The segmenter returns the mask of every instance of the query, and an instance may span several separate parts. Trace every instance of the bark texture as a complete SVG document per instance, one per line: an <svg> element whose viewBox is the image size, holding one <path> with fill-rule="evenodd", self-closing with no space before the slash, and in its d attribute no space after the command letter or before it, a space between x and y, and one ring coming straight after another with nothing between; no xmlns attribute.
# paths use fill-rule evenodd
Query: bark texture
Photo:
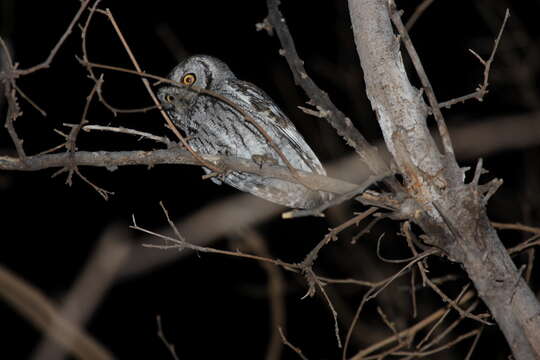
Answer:
<svg viewBox="0 0 540 360"><path fill-rule="evenodd" d="M479 168L472 183L465 183L463 170L459 167L452 152L441 153L429 131L426 122L428 112L420 91L410 84L403 65L399 41L392 29L388 4L383 0L348 0L355 41L363 70L369 99L378 119L387 146L400 172L404 176L410 201L408 210L403 211L410 219L419 224L429 237L432 244L444 250L450 259L461 263L504 334L517 360L540 359L540 305L514 264L490 223L486 214L484 193L478 185Z"/></svg>

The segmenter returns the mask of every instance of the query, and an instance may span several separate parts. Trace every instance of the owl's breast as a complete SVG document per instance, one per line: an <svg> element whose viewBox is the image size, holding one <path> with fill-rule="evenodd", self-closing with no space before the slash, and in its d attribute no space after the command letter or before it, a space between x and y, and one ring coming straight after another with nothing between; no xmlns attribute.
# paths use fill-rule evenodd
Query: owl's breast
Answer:
<svg viewBox="0 0 540 360"><path fill-rule="evenodd" d="M260 149L264 147L264 143L257 131L253 126L249 127L241 114L228 105L219 101L215 101L206 97L206 99L198 101L190 110L181 127L190 138L194 145L202 152L206 153L232 155L250 159L253 153L261 153Z"/></svg>

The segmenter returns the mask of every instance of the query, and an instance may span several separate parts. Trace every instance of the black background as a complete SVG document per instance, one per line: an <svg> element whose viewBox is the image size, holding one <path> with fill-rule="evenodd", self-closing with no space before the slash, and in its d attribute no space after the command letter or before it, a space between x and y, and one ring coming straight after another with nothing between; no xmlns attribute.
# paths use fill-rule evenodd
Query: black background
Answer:
<svg viewBox="0 0 540 360"><path fill-rule="evenodd" d="M163 200L173 218L179 219L211 203L236 194L236 190L199 179L203 171L194 166L159 166L149 169L142 167L126 167L113 171L83 168L81 172L97 185L116 193L106 202L92 188L76 177L71 187L65 185L65 173L51 178L56 169L33 172L0 172L0 262L35 286L55 302L62 301L105 228L111 224L128 227L134 214L141 225L155 230L167 225L158 203ZM264 357L270 329L265 272L253 261L214 255L191 253L182 260L133 277L123 278L110 290L88 323L87 330L119 358L171 358L156 334L156 315L161 315L168 340L175 345L181 359L222 357L258 359ZM207 53L226 61L239 78L253 82L269 93L290 117L324 163L340 158L352 152L323 120L305 115L296 107L308 101L301 89L295 86L276 37L255 30L255 24L263 20L267 13L265 1L155 1L150 2L103 1L102 7L109 7L144 71L163 76L178 62L178 54L165 44L163 32L166 28L185 54ZM370 141L380 140L380 132L366 97L345 1L283 1L282 10L310 76L323 88ZM495 35L491 25L501 24L505 1L436 1L410 32L440 101L470 93L482 79L483 68L467 49L471 48L487 58ZM39 153L63 142L53 129L68 131L62 123L79 123L85 102L93 84L74 56L81 56L80 31L76 28L51 64L51 68L20 79L17 84L48 113L44 118L22 99L23 116L15 123L28 154ZM2 36L12 45L13 57L22 69L44 60L78 9L78 1L2 1ZM489 205L492 220L538 225L539 194L534 190L538 176L538 147L484 155L489 178L503 177L505 184ZM307 289L304 278L286 272L287 332L290 341L301 348L310 359L336 359L341 356L335 341L330 313L321 297L301 299ZM380 223L364 241L350 245L351 231L321 254L317 267L323 275L377 280L378 269L366 274L353 264L367 259L387 275L395 268L376 259L375 242L380 233L388 234L382 251L390 258L410 256L402 240L397 241L395 224L388 221ZM257 228L267 241L272 256L291 262L300 261L328 230L362 209L359 204L348 204L327 219L301 219L284 221L276 217ZM451 127L499 115L525 114L537 109L520 95L510 64L495 59L490 91L485 101L460 104L445 112ZM4 302L0 302L1 358L27 359L40 339L42 334ZM131 68L130 62L106 17L97 15L88 32L89 56L95 62ZM105 95L114 106L130 108L152 105L139 79L135 76L105 71ZM95 101L87 117L94 124L130 127L171 137L157 111L115 116ZM81 133L78 144L80 150L124 150L156 148L149 141L102 133ZM520 25L538 48L537 2L514 2L508 28ZM482 337L473 358L507 358L508 350L501 334L492 326ZM336 287L351 312L365 291L359 287ZM514 54L522 62L532 50L503 37L500 51ZM445 304L424 289L419 306L424 305L420 318ZM442 260L433 260L432 276L452 272L464 276L457 266ZM3 154L15 155L6 130L0 133L0 149ZM381 325L373 304L366 309L365 323ZM463 358L471 341L439 358ZM237 243L225 237L211 246L234 249ZM401 1L407 19L419 1ZM503 232L507 246L520 239L516 233ZM492 14L498 21L486 23L482 14ZM285 349L283 358L297 358L291 351ZM453 294L465 282L447 288ZM533 291L538 289L538 278L533 276ZM464 166L475 165L468 160L460 162ZM386 291L402 291L395 286ZM7 106L2 102L2 117ZM395 309L411 308L402 304Z"/></svg>

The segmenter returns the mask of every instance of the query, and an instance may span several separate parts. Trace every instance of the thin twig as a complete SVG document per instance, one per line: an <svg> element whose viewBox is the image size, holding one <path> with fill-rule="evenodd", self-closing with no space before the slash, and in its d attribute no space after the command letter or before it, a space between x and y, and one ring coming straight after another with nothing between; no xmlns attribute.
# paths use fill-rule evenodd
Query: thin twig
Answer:
<svg viewBox="0 0 540 360"><path fill-rule="evenodd" d="M302 61L297 53L294 41L287 26L283 15L279 9L280 0L267 0L268 15L267 19L277 34L283 49L282 53L287 61L292 72L296 83L305 91L308 96L317 107L321 113L327 114L326 119L339 135L345 139L346 143L355 149L374 174L384 173L387 172L388 167L385 162L377 152L354 126L349 118L348 118L335 106L327 94L319 88L311 78L307 74Z"/></svg>
<svg viewBox="0 0 540 360"><path fill-rule="evenodd" d="M158 107L169 128L175 135L189 152L206 167L217 173L221 173L223 171L214 164L207 162L196 152L191 148L184 137L180 133L166 112L165 112L153 91L147 79L142 71L127 42L109 9L102 10L95 7L91 9L91 15L95 12L103 14L107 17L114 29L138 74L140 74L140 78L155 105ZM81 62L88 70L93 80L97 82L96 77L91 70L91 66L88 57L85 40L86 38L86 30L90 22L91 16L89 16L88 20L83 30L83 58Z"/></svg>
<svg viewBox="0 0 540 360"><path fill-rule="evenodd" d="M206 167L219 174L224 171L214 164L206 162L202 156L193 150L186 140L180 133L166 112L162 107L149 84L146 74L143 72L125 39L110 10L91 9L106 15L115 30L136 70L136 72L140 77L150 96L164 118L169 128L176 136L187 150ZM309 188L309 184L303 183L301 178L280 148L261 125L248 113L234 102L228 98L208 89L204 89L193 86L187 86L178 82L172 81L169 79L160 78L159 81L172 83L176 86L185 87L193 91L213 97L227 104L240 113L244 119L254 126L285 164L299 183ZM88 68L92 66L87 56L86 49L85 49L81 63ZM119 67L115 69L119 72ZM91 75L95 80L95 75Z"/></svg>
<svg viewBox="0 0 540 360"><path fill-rule="evenodd" d="M308 360L308 358L302 353L301 349L291 344L286 338L281 327L278 328L280 336L284 344L287 346L297 354L303 360Z"/></svg>
<svg viewBox="0 0 540 360"><path fill-rule="evenodd" d="M86 0L81 2L81 4L77 12L71 21L67 28L51 51L46 59L42 63L38 64L26 69L17 70L18 75L26 75L37 71L49 67L58 52L68 37L72 32L75 25L79 20L81 16L92 0Z"/></svg>
<svg viewBox="0 0 540 360"><path fill-rule="evenodd" d="M536 234L540 234L540 228L524 225L517 223L513 224L507 223L491 222L492 226L498 229L505 230L517 230Z"/></svg>
<svg viewBox="0 0 540 360"><path fill-rule="evenodd" d="M417 21L427 9L434 1L435 0L423 0L416 8L415 10L408 20L406 24L406 28L409 32Z"/></svg>
<svg viewBox="0 0 540 360"><path fill-rule="evenodd" d="M21 97L25 100L36 110L44 117L48 116L47 115L45 111L39 106L27 95L14 83L13 82L14 87Z"/></svg>
<svg viewBox="0 0 540 360"><path fill-rule="evenodd" d="M218 93L208 89L200 88L196 86L187 86L178 82L158 76L142 72L109 65L93 63L83 59L79 59L80 63L86 67L92 67L111 70L121 72L137 75L141 77L149 78L157 80L162 83L168 83L175 86L184 87L190 90L213 97L230 106L241 114L245 120L252 124L274 150L297 181L296 182L312 190L318 190L311 187L309 183L305 183L299 173L292 165L282 151L262 126L249 114L230 99ZM216 165L205 162L204 156L192 150L187 143L182 143L193 156L200 161L202 165L212 170L217 173L222 173L224 170ZM174 134L178 131L175 127Z"/></svg>
<svg viewBox="0 0 540 360"><path fill-rule="evenodd" d="M384 312L380 306L377 306L377 312L383 321L385 325L389 328L394 335L398 334L394 323L389 320L387 315Z"/></svg>
<svg viewBox="0 0 540 360"><path fill-rule="evenodd" d="M331 241L337 240L337 235L346 229L353 225L356 225L364 219L376 212L379 209L375 207L372 207L367 210L359 214L348 220L336 227L330 230L324 237L306 256L302 262L303 265L307 267L312 267L321 249L327 244Z"/></svg>
<svg viewBox="0 0 540 360"><path fill-rule="evenodd" d="M401 19L400 12L397 11L394 0L389 0L390 8L390 15L393 23L398 31L410 57L421 82L431 107L431 110L437 123L439 133L441 137L445 154L451 157L455 163L454 151L448 129L441 111L432 86L427 75L417 52Z"/></svg>
<svg viewBox="0 0 540 360"><path fill-rule="evenodd" d="M477 321L483 324L488 325L492 325L492 323L483 319L480 316L472 314L460 308L456 302L448 297L443 291L428 278L427 279L427 284L446 302L463 317L469 318ZM490 315L485 315L488 316Z"/></svg>
<svg viewBox="0 0 540 360"><path fill-rule="evenodd" d="M418 347L416 348L421 348L429 339L438 327L445 319L451 312L451 306L447 305L447 310L440 318L431 328L424 337L420 340L416 346ZM457 297L456 296L455 302L459 304L462 302L462 298L467 294L470 294L467 291L470 286L470 282L469 284L465 285Z"/></svg>
<svg viewBox="0 0 540 360"><path fill-rule="evenodd" d="M456 328L464 319L464 317L460 316L450 324L445 327L435 338L428 343L422 346L417 346L419 352L424 352L431 348L440 342ZM468 313L473 310L478 306L479 302L478 300L472 303L467 309ZM485 325L480 325L483 326Z"/></svg>
<svg viewBox="0 0 540 360"><path fill-rule="evenodd" d="M119 133L127 134L137 136L141 138L146 138L152 140L156 142L165 144L167 147L171 147L175 144L168 139L169 138L154 135L150 133L144 132L138 130L122 127L116 127L96 125L86 125L81 129L84 131L90 131L94 130L99 131L103 131Z"/></svg>
<svg viewBox="0 0 540 360"><path fill-rule="evenodd" d="M441 251L437 249L434 248L427 250L420 254L413 260L403 267L397 272L385 280L380 286L372 288L364 295L360 303L357 308L352 322L348 330L342 354L342 359L345 360L348 347L352 334L360 315L361 311L366 303L370 300L374 298L381 292L385 289L396 279L404 274L408 270L418 262L429 256L436 254ZM353 359L360 359L361 357L357 357L358 353Z"/></svg>
<svg viewBox="0 0 540 360"><path fill-rule="evenodd" d="M430 324L436 321L446 313L447 309L446 307L438 310L415 324L409 328L402 331L379 342L372 345L360 351L351 358L351 360L359 360L364 358L368 355L378 350L395 342L399 341L399 339L408 338L412 337ZM474 295L474 291L469 291L464 295L458 303L461 305L472 299Z"/></svg>
<svg viewBox="0 0 540 360"><path fill-rule="evenodd" d="M484 327L482 325L479 330L477 335L474 340L464 360L470 360L478 342L483 332Z"/></svg>
<svg viewBox="0 0 540 360"><path fill-rule="evenodd" d="M429 356L442 351L448 349L462 341L477 335L481 331L478 329L476 329L459 336L455 339L446 344L432 350L423 352L417 352L397 351L393 353L397 356L402 355L410 355L416 357L424 357Z"/></svg>
<svg viewBox="0 0 540 360"><path fill-rule="evenodd" d="M203 253L210 253L250 259L269 263L280 266L289 271L298 272L303 269L301 265L287 263L280 260L272 259L267 257L248 254L235 251L222 250L208 247L191 244L181 235L176 226L169 216L168 212L162 203L160 203L168 224L173 231L176 237L173 237L157 233L137 225L134 215L132 218L133 225L129 225L131 229L137 230L163 240L165 241L165 245L147 244L142 245L149 248L155 248L164 250L175 249L181 251L187 248L191 250Z"/></svg>
<svg viewBox="0 0 540 360"><path fill-rule="evenodd" d="M174 360L179 360L179 357L177 356L175 346L169 342L166 338L162 327L161 316L157 314L156 318L157 326L157 332L158 336L168 350Z"/></svg>
<svg viewBox="0 0 540 360"><path fill-rule="evenodd" d="M507 8L503 22L499 30L499 32L494 42L494 46L488 59L489 60L484 60L474 51L470 49L469 50L480 62L484 66L483 77L483 81L477 88L475 92L456 98L440 103L439 106L441 108L448 108L453 105L459 103L464 102L471 99L477 99L478 101L482 101L484 96L488 93L489 77L491 68L497 49L508 19L510 15L509 11Z"/></svg>
<svg viewBox="0 0 540 360"><path fill-rule="evenodd" d="M338 315L328 295L324 289L323 284L313 271L312 267L310 266L308 267L303 267L303 271L308 279L308 283L312 286L311 284L314 283L318 286L320 291L324 298L331 312L333 318L334 324L334 330L338 348L341 348L342 346L339 330L339 326L337 317ZM310 294L309 290L307 294Z"/></svg>
<svg viewBox="0 0 540 360"><path fill-rule="evenodd" d="M202 166L200 162L191 155L188 151L177 148L148 151L100 151L92 152L80 151L73 153L49 154L27 157L26 163L16 157L0 156L0 170L33 171L57 167L65 167L71 163L80 166L89 166L104 167L110 170L114 170L119 166L146 165L171 164L185 164ZM285 166L273 165L267 165L262 168L251 160L229 156L215 155L201 155L207 161L219 163L224 169L250 173L279 179L291 182L298 183L296 179ZM296 169L298 175L302 177L302 182L319 191L324 191L337 194L342 194L357 188L359 184L354 184L333 178Z"/></svg>
<svg viewBox="0 0 540 360"><path fill-rule="evenodd" d="M282 214L282 218L286 219L309 216L317 216L324 217L323 211L329 208L340 204L362 193L369 187L375 183L380 181L387 177L393 175L392 171L387 173L377 175L373 175L369 177L356 189L343 195L337 196L330 200L313 209L305 209L301 210L297 209L286 212Z"/></svg>

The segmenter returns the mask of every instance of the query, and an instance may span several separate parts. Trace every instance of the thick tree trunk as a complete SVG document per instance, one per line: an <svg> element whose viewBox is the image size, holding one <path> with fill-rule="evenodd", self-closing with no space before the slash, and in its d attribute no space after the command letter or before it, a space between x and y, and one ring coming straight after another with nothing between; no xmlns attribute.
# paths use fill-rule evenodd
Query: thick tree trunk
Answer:
<svg viewBox="0 0 540 360"><path fill-rule="evenodd" d="M519 360L540 359L540 305L508 254L490 223L485 211L485 201L476 183L464 184L464 175L451 152L441 154L429 132L426 124L427 108L419 91L411 86L404 69L398 40L392 30L387 0L349 0L349 7L356 45L364 73L368 97L377 116L388 148L405 179L410 198L409 209L405 211L411 219L421 226L434 246L444 249L449 258L461 263L507 339L515 358Z"/></svg>

